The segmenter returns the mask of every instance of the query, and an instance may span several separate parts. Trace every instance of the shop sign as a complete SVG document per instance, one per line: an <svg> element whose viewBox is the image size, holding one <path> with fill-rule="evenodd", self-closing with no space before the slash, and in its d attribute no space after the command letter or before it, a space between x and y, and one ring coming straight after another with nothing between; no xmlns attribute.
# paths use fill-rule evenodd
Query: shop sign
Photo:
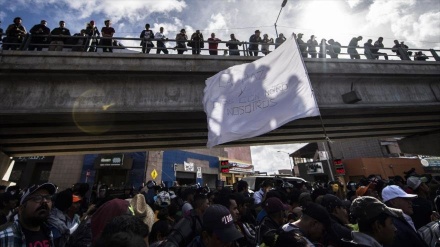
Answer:
<svg viewBox="0 0 440 247"><path fill-rule="evenodd" d="M250 173L254 173L254 166L249 164L245 164L234 162L229 162L229 172Z"/></svg>
<svg viewBox="0 0 440 247"><path fill-rule="evenodd" d="M421 163L426 172L436 172L440 171L440 157L432 157L421 159Z"/></svg>
<svg viewBox="0 0 440 247"><path fill-rule="evenodd" d="M43 160L47 157L43 156L38 156L22 157L21 156L15 159L18 160L20 162L25 162L29 160Z"/></svg>
<svg viewBox="0 0 440 247"><path fill-rule="evenodd" d="M185 162L184 160L184 171L189 172L194 172L194 163Z"/></svg>
<svg viewBox="0 0 440 247"><path fill-rule="evenodd" d="M113 154L111 155L104 155L100 156L99 163L99 167L120 167L123 165L124 155L122 154Z"/></svg>
<svg viewBox="0 0 440 247"><path fill-rule="evenodd" d="M202 178L202 174L201 167L197 167L197 171L196 178Z"/></svg>
<svg viewBox="0 0 440 247"><path fill-rule="evenodd" d="M328 154L326 151L318 151L319 160L327 160L329 159Z"/></svg>
<svg viewBox="0 0 440 247"><path fill-rule="evenodd" d="M308 163L306 164L307 168L307 174L324 174L324 170L323 167L322 162L314 162L312 163Z"/></svg>

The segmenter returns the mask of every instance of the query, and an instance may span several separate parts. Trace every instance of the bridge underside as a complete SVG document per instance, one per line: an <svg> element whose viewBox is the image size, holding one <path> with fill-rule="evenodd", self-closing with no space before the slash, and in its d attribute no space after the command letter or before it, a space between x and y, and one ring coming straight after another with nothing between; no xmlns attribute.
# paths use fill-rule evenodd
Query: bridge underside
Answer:
<svg viewBox="0 0 440 247"><path fill-rule="evenodd" d="M123 152L139 150L151 150L201 148L206 146L207 139L206 116L204 112L185 113L177 112L125 113L61 114L20 114L2 115L0 122L0 137L3 152L13 156L46 155L56 155ZM333 140L372 137L387 137L391 136L404 137L422 133L428 133L439 129L440 123L440 113L426 107L424 111L408 106L397 108L356 109L351 111L346 109L321 109L322 118L327 135ZM319 117L296 120L265 135L226 144L229 146L246 145L258 145L313 142L325 140L323 128Z"/></svg>
<svg viewBox="0 0 440 247"><path fill-rule="evenodd" d="M207 122L202 103L204 80L217 72L237 64L250 62L255 58L212 56L181 56L151 55L147 57L143 54L121 55L106 54L9 52L4 51L0 60L0 151L10 156L59 155L126 152L130 151L201 148L207 145ZM318 117L296 120L262 136L229 143L224 146L257 145L316 142L325 140L323 125L329 138L334 140L375 137L407 137L432 133L440 130L440 63L408 61L353 61L309 59L305 62L322 116L322 120ZM343 103L342 95L352 90L356 91L362 100L354 104Z"/></svg>

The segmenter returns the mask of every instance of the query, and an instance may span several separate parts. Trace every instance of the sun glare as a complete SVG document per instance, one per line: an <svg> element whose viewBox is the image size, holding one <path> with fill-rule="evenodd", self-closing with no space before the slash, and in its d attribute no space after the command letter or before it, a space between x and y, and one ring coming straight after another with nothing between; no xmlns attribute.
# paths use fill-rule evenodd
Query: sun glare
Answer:
<svg viewBox="0 0 440 247"><path fill-rule="evenodd" d="M346 7L343 1L336 0L315 0L310 2L304 9L303 15L299 24L298 28L307 29L303 31L306 33L315 34L315 36L318 36L318 40L322 38L329 37L335 34L344 33L344 29L349 25L350 19L345 10ZM307 39L310 35L306 35Z"/></svg>

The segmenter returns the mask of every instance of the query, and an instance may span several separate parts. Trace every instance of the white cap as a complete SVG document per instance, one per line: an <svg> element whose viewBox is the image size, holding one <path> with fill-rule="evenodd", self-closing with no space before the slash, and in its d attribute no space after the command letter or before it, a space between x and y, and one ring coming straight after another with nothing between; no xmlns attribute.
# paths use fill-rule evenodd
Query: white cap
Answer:
<svg viewBox="0 0 440 247"><path fill-rule="evenodd" d="M407 184L411 189L415 190L420 186L422 182L427 182L427 181L426 177L418 177L412 176L407 179Z"/></svg>
<svg viewBox="0 0 440 247"><path fill-rule="evenodd" d="M382 195L383 201L384 202L397 198L414 198L418 196L413 194L408 194L399 187L400 186L394 185L388 185L390 186L386 186L382 191Z"/></svg>

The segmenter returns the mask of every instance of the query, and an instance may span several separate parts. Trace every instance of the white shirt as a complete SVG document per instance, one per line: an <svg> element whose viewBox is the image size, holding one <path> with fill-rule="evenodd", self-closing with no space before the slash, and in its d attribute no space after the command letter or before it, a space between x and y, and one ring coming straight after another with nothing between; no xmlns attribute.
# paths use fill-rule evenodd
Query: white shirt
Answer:
<svg viewBox="0 0 440 247"><path fill-rule="evenodd" d="M260 191L255 192L253 196L254 200L254 204L256 204L257 205L262 203L262 200L264 196L264 192L263 189L258 190Z"/></svg>
<svg viewBox="0 0 440 247"><path fill-rule="evenodd" d="M404 213L403 212L403 216L404 218L408 223L414 230L414 231L418 232L417 231L413 222L412 218L408 215Z"/></svg>
<svg viewBox="0 0 440 247"><path fill-rule="evenodd" d="M166 39L166 37L163 33L159 32L156 33L154 38L157 39Z"/></svg>

